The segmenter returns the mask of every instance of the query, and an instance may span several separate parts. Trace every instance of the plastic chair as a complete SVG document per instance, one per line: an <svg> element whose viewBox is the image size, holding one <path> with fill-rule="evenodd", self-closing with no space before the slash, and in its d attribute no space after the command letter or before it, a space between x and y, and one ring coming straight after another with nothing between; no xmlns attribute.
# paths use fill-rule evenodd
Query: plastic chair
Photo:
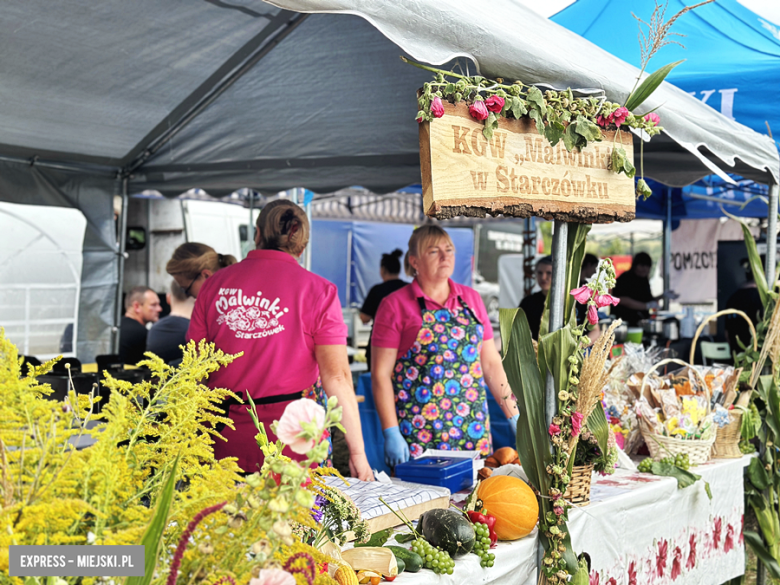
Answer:
<svg viewBox="0 0 780 585"><path fill-rule="evenodd" d="M729 344L726 342L711 342L703 341L699 344L700 346L703 365L708 365L707 360L730 361L732 358Z"/></svg>

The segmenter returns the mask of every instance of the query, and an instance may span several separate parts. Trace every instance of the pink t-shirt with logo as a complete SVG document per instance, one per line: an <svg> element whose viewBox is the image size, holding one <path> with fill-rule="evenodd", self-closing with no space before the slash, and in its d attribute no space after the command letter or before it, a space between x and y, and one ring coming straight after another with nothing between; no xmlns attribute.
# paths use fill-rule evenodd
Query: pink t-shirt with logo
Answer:
<svg viewBox="0 0 780 585"><path fill-rule="evenodd" d="M254 398L282 395L302 391L316 382L319 372L314 353L314 345L346 345L347 328L343 319L336 285L302 268L292 256L284 252L269 250L253 250L244 261L220 270L204 282L196 301L187 335L188 339L213 341L217 348L227 353L245 353L231 364L211 374L208 381L209 387L222 387L237 391L249 391Z"/></svg>
<svg viewBox="0 0 780 585"><path fill-rule="evenodd" d="M457 297L461 297L484 327L484 339L493 339L493 330L483 301L478 292L467 286L458 284L449 279L450 293L443 306L432 300L424 293L415 279L410 285L402 288L385 297L380 304L373 326L372 347L398 348L398 358L412 347L422 326L422 314L417 298L424 297L427 309L436 310L443 308L461 311L461 306Z"/></svg>

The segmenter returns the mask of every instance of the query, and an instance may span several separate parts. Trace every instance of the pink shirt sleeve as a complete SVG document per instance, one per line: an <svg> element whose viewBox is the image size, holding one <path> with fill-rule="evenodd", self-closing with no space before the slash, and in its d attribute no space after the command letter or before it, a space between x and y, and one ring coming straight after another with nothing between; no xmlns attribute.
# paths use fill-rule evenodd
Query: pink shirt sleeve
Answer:
<svg viewBox="0 0 780 585"><path fill-rule="evenodd" d="M338 297L338 291L335 285L328 284L319 302L314 309L313 336L315 345L346 345L347 339L347 327L344 321Z"/></svg>
<svg viewBox="0 0 780 585"><path fill-rule="evenodd" d="M401 344L402 334L402 325L397 305L394 301L394 295L390 295L381 301L374 320L371 342L372 346L378 347L399 349Z"/></svg>

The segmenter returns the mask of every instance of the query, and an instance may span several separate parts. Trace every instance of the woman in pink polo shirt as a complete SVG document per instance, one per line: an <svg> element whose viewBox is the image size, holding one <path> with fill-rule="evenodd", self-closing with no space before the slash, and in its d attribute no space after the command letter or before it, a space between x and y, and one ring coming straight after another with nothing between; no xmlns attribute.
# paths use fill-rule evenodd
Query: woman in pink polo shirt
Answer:
<svg viewBox="0 0 780 585"><path fill-rule="evenodd" d="M288 403L303 396L325 403L325 396L336 396L343 411L343 424L350 453L350 468L352 475L363 480L373 480L373 474L365 455L359 416L346 350L346 331L335 285L301 267L297 261L309 240L309 221L300 207L287 200L277 200L264 207L257 221L256 248L243 261L219 270L203 282L199 290L188 333L188 339L213 341L219 349L231 354L243 352L234 362L209 376L208 386L228 388L243 397L248 393L256 404L258 414L272 440L276 440L269 427L272 422L279 419ZM262 464L263 456L255 441L256 431L245 399L243 404L225 404L236 429L225 428L220 431L228 442L217 440L214 447L216 458L237 457L239 466L247 473L257 471ZM285 454L300 460L302 456L285 449Z"/></svg>
<svg viewBox="0 0 780 585"><path fill-rule="evenodd" d="M519 415L493 337L493 331L482 299L474 289L452 282L455 250L449 235L437 225L427 225L414 230L405 260L406 273L415 278L411 284L391 294L382 301L375 320L372 342L372 385L376 406L384 432L386 462L392 467L422 454L425 449L478 450L485 457L492 451L486 389L490 390L515 429Z"/></svg>

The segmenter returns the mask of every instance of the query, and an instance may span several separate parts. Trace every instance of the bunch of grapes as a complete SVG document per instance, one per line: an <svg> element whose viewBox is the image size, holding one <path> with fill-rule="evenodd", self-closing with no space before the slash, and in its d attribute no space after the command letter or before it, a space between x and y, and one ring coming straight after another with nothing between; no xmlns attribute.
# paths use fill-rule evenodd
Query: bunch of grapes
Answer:
<svg viewBox="0 0 780 585"><path fill-rule="evenodd" d="M480 558L480 563L481 567L492 567L494 564L495 555L489 552L490 546L490 532L488 526L483 523L475 522L473 525L476 535L476 542L472 550L473 553L477 554Z"/></svg>
<svg viewBox="0 0 780 585"><path fill-rule="evenodd" d="M638 471L645 473L650 473L653 461L652 459L648 457L641 461L638 465Z"/></svg>
<svg viewBox="0 0 780 585"><path fill-rule="evenodd" d="M739 442L739 448L741 453L746 454L750 454L755 452L756 448L754 444L749 441L745 439L741 439Z"/></svg>
<svg viewBox="0 0 780 585"><path fill-rule="evenodd" d="M424 567L432 570L437 574L453 574L455 565L454 561L447 552L430 544L425 540L421 538L412 541L411 550L417 554L423 559Z"/></svg>

